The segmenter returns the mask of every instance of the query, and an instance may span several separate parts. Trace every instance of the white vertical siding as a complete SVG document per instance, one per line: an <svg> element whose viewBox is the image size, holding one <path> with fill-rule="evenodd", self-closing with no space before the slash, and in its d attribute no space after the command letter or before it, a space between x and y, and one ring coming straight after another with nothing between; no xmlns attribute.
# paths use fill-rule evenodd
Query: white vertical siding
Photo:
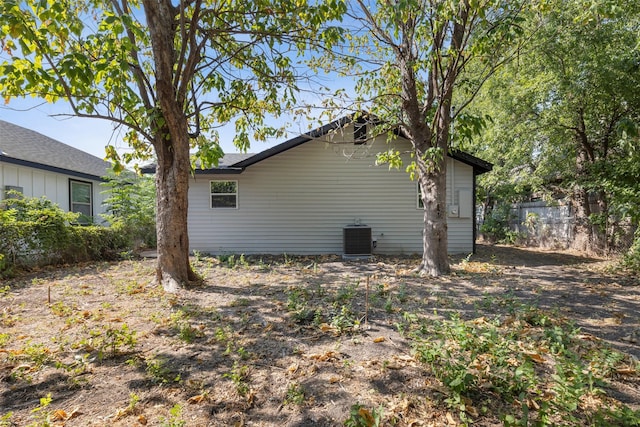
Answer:
<svg viewBox="0 0 640 427"><path fill-rule="evenodd" d="M100 181L95 181L72 177L58 173L45 171L24 166L19 166L0 162L0 199L4 198L4 190L6 185L22 187L24 195L28 197L40 197L44 196L61 207L64 211L69 211L69 179L92 183L93 191L93 212L96 217L104 212L103 202L106 196L100 193L103 191Z"/></svg>
<svg viewBox="0 0 640 427"><path fill-rule="evenodd" d="M343 253L342 228L358 220L372 227L372 237L377 240L376 253L399 254L422 253L422 210L417 208L416 183L411 181L404 170L389 170L387 165L375 166L375 154L388 148L381 137L371 145L335 144L319 141L311 141L250 166L242 174L228 175L196 175L189 189L189 234L191 249L213 253L280 253L303 254ZM223 179L238 180L238 209L210 209L209 181ZM449 218L449 252L470 252L473 247L473 218ZM471 167L450 159L447 174L448 180L454 179L456 187L448 191L447 202L455 203L457 187L471 189L473 172Z"/></svg>

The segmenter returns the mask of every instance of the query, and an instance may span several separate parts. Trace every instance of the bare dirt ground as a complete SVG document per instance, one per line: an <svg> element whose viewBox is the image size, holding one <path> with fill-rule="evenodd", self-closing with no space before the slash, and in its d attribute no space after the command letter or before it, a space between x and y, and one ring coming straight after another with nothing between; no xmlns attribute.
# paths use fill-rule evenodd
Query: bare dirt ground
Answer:
<svg viewBox="0 0 640 427"><path fill-rule="evenodd" d="M454 425L459 421L437 399L442 387L412 353L411 344L399 326L408 313L439 318L458 312L464 320L498 315L510 307L534 306L576 323L584 336L625 353L633 364L640 356L640 278L610 269L612 261L568 253L479 245L478 253L468 259L454 258L452 275L436 279L421 278L412 273L418 259L377 257L370 261L345 262L338 257L277 258L193 258L194 265L203 278L202 283L175 294L166 294L152 284L155 260L149 259L45 269L0 282L0 426L44 425L47 417L56 425L75 426L230 426L341 426L350 415L350 409L356 402L372 409L382 405L398 426ZM611 397L635 410L640 409L640 378L633 372L611 378L605 389ZM496 417L489 413L476 416L475 425L501 425ZM40 401L49 394L51 403Z"/></svg>

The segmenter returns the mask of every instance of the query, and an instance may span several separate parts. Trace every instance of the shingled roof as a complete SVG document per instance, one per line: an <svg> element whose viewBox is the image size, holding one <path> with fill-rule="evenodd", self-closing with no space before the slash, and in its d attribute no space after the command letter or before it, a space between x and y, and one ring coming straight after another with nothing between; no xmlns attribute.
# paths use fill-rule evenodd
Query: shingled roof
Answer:
<svg viewBox="0 0 640 427"><path fill-rule="evenodd" d="M111 164L95 156L29 129L4 121L0 120L0 162L15 164L92 180L101 180L106 174Z"/></svg>

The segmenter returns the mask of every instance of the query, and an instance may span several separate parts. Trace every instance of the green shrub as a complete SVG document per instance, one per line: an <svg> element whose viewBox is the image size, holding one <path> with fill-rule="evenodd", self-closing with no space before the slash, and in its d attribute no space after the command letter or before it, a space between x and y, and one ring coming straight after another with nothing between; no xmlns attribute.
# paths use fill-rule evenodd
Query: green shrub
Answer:
<svg viewBox="0 0 640 427"><path fill-rule="evenodd" d="M107 182L102 185L107 187L109 196L104 203L107 213L104 217L112 224L122 229L131 237L132 244L136 247L155 247L156 243L155 212L155 186L153 178L144 176L139 176L131 172L124 172L117 175L111 175L107 177Z"/></svg>
<svg viewBox="0 0 640 427"><path fill-rule="evenodd" d="M5 274L14 268L29 268L35 266L96 260L107 260L117 258L118 254L132 246L132 235L129 228L119 223L106 227L92 225L86 226L76 225L78 214L66 212L46 198L30 198L20 196L0 201L0 272Z"/></svg>
<svg viewBox="0 0 640 427"><path fill-rule="evenodd" d="M61 249L69 242L69 224L77 219L77 214L65 212L46 198L29 198L20 196L3 200L0 204L0 252L3 256L3 262L5 269L11 265L28 266L59 262Z"/></svg>
<svg viewBox="0 0 640 427"><path fill-rule="evenodd" d="M118 258L120 253L133 246L132 236L127 227L119 223L107 227L99 226L69 226L69 232L70 238L68 243L65 247L62 257L62 262L69 263L97 260L113 260Z"/></svg>
<svg viewBox="0 0 640 427"><path fill-rule="evenodd" d="M518 233L510 229L510 222L513 216L511 212L511 206L508 204L500 204L493 207L486 215L483 223L480 227L480 231L486 240L493 242L504 243L515 243L519 237Z"/></svg>
<svg viewBox="0 0 640 427"><path fill-rule="evenodd" d="M630 248L623 258L623 265L628 268L637 272L640 272L640 227L638 227L634 235L634 240Z"/></svg>

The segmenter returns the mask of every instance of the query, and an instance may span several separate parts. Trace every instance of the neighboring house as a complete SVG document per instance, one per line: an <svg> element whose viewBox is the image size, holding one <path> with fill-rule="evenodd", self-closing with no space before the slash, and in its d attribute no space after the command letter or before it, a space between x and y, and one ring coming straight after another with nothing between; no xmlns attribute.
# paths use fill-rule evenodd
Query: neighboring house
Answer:
<svg viewBox="0 0 640 427"><path fill-rule="evenodd" d="M365 254L371 252L385 254L407 254L422 253L423 212L418 195L418 186L404 170L391 169L386 165L376 165L376 154L392 147L406 153L410 148L409 141L400 137L389 146L384 135L367 141L359 125L354 137L354 124L347 118L335 122L256 154L235 154L224 156L217 168L195 171L189 190L188 228L191 249L214 254ZM449 156L447 166L447 196L449 253L469 253L474 250L475 234L475 176L491 170L491 164L467 154L459 152Z"/></svg>
<svg viewBox="0 0 640 427"><path fill-rule="evenodd" d="M0 120L0 199L6 198L9 190L15 190L29 197L46 197L66 211L78 212L88 217L96 217L96 221L101 222L97 215L104 213L102 203L105 196L100 185L111 164L99 158L31 130Z"/></svg>

